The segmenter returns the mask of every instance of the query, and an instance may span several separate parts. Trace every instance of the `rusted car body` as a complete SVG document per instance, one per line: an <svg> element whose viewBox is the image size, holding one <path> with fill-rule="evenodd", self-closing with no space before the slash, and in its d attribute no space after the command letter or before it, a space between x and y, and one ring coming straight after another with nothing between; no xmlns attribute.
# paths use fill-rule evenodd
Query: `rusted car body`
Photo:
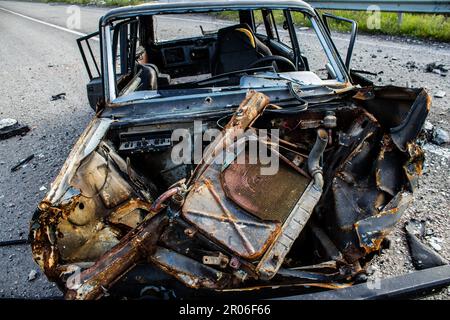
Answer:
<svg viewBox="0 0 450 320"><path fill-rule="evenodd" d="M34 258L50 280L57 283L68 299L96 299L104 296L129 297L151 296L163 298L259 293L264 298L311 290L344 288L364 280L364 275L373 255L379 253L385 238L410 202L425 158L416 140L431 106L430 96L422 89L376 86L350 70L350 58L340 58L325 21L334 16L322 17L303 1L234 1L224 2L158 3L112 10L100 19L99 39L101 64L95 64L100 76L94 77L89 68L88 96L97 114L77 142L47 195L40 203L31 223L30 239ZM199 16L219 13L225 10L235 11L239 21L214 32L204 32L197 38L158 42L155 36L156 16L187 14ZM293 22L294 13L305 15L327 58L327 75L321 79L310 69L307 56L296 37L298 31ZM174 163L173 155L181 140L205 149L198 161ZM253 142L265 146L277 162L277 171L264 174L270 164L259 159L253 162L249 146ZM280 31L288 34L291 44L285 47L279 38ZM256 11L260 13L264 34L257 31ZM210 129L219 129L220 136L204 138ZM174 131L185 132L184 138L174 141ZM184 82L173 81L182 77L195 77ZM88 65L87 56L82 50L84 62ZM351 56L353 37L348 52Z"/></svg>

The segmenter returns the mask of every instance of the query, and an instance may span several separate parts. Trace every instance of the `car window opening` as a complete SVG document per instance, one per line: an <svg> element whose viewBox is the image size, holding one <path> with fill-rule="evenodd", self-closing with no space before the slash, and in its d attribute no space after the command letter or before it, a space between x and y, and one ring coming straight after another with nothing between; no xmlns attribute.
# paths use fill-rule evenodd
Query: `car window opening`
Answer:
<svg viewBox="0 0 450 320"><path fill-rule="evenodd" d="M331 54L324 49L320 38L321 32L311 20L315 19L303 12L286 10L260 10L208 12L201 14L169 14L147 15L115 22L111 30L111 40L116 96L125 96L138 91L170 90L177 89L195 89L217 87L232 87L239 86L243 76L269 72L282 73L295 72L298 77L306 76L310 82L335 81L339 72L334 66ZM174 33L173 23L179 26Z"/></svg>

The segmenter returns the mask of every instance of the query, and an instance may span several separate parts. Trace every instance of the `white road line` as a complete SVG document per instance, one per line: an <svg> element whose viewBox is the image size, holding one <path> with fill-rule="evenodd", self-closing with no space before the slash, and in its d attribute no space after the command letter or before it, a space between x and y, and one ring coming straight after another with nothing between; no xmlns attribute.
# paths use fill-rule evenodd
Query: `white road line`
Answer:
<svg viewBox="0 0 450 320"><path fill-rule="evenodd" d="M29 20L35 22L54 28L63 31L77 35L83 37L81 36L86 36L87 34L70 29L63 27L50 23L40 20L21 14L4 8L0 7L0 10L2 10L9 13ZM99 41L98 37L95 37L91 40Z"/></svg>

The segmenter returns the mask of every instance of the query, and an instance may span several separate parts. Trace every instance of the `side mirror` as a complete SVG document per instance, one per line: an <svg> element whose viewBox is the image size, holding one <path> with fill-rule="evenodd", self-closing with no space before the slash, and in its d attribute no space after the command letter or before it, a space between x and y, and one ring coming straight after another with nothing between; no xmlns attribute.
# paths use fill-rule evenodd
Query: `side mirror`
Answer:
<svg viewBox="0 0 450 320"><path fill-rule="evenodd" d="M351 32L350 39L349 43L345 60L345 65L348 71L349 69L350 71L350 63L355 42L357 33L358 25L357 27L357 22L353 20L341 17L332 15L333 14L324 13L322 16L327 31L331 38L332 38L329 19L330 20L334 20L338 22L339 23L346 23L351 24Z"/></svg>
<svg viewBox="0 0 450 320"><path fill-rule="evenodd" d="M96 77L89 81L87 85L87 94L89 103L92 109L95 111L97 106L97 103L103 99L103 83L101 77Z"/></svg>

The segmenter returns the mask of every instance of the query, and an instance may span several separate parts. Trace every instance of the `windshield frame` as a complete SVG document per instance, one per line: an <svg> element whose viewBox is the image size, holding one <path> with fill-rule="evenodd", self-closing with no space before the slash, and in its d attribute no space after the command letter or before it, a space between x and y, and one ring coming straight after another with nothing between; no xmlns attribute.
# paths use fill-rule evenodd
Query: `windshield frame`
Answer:
<svg viewBox="0 0 450 320"><path fill-rule="evenodd" d="M114 23L124 19L140 16L149 15L181 14L204 13L222 11L259 10L263 9L272 10L288 10L290 14L294 11L305 13L309 16L314 30L329 60L337 75L336 80L342 83L350 82L350 78L347 71L333 45L331 39L325 30L320 19L312 8L308 5L300 1L293 1L293 5L288 6L282 3L261 1L261 3L250 3L236 1L226 5L219 3L206 6L192 4L178 3L178 6L168 6L164 7L151 5L114 9L110 11L104 16L100 20L101 44L102 73L105 99L106 104L110 106L117 104L123 104L127 97L119 96L116 91L116 82L113 62L113 50L111 32Z"/></svg>

